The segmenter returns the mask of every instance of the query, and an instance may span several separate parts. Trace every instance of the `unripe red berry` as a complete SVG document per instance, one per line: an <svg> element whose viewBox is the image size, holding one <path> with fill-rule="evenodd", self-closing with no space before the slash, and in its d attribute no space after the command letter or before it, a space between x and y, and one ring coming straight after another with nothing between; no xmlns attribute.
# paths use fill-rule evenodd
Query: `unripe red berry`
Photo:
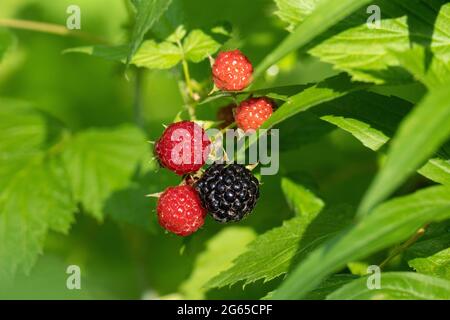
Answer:
<svg viewBox="0 0 450 320"><path fill-rule="evenodd" d="M238 127L243 130L246 131L251 129L256 130L272 115L273 111L273 102L267 98L264 97L260 98L251 98L246 100L242 102L236 110L235 115L235 119Z"/></svg>
<svg viewBox="0 0 450 320"><path fill-rule="evenodd" d="M230 91L240 91L246 88L251 83L252 79L253 68L251 63L246 56L242 54L239 50L234 50L232 51L220 52L216 58L212 70L214 83L219 90Z"/></svg>

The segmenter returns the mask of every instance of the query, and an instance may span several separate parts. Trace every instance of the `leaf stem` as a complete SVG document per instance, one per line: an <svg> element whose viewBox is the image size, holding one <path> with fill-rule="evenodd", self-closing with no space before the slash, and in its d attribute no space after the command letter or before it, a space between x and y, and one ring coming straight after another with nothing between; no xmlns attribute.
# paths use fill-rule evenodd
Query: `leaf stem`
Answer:
<svg viewBox="0 0 450 320"><path fill-rule="evenodd" d="M142 73L143 71L139 68L137 68L136 71L135 77L134 92L134 97L133 108L135 123L141 128L145 127L144 126L143 114L142 105L142 78L143 74Z"/></svg>
<svg viewBox="0 0 450 320"><path fill-rule="evenodd" d="M421 238L425 233L428 226L428 224L421 228L410 238L405 242L394 249L392 253L379 265L380 269L383 269L390 261L403 252L411 246Z"/></svg>
<svg viewBox="0 0 450 320"><path fill-rule="evenodd" d="M71 36L98 43L108 43L103 39L91 34L85 32L69 30L66 26L61 25L42 22L26 20L0 18L0 27L4 27L18 29L47 33L62 36Z"/></svg>

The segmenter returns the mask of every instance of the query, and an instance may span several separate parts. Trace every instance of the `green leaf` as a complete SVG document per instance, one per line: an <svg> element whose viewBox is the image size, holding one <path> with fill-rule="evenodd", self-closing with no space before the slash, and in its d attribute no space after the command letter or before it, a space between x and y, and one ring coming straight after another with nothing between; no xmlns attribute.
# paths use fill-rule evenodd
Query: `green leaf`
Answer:
<svg viewBox="0 0 450 320"><path fill-rule="evenodd" d="M349 274L334 274L328 278L323 281L319 286L308 294L303 300L324 300L327 296L341 287L346 284L358 278L357 276ZM271 300L273 296L274 292L272 291L263 298L263 300Z"/></svg>
<svg viewBox="0 0 450 320"><path fill-rule="evenodd" d="M350 132L367 147L375 151L382 147L389 139L389 138L380 131L371 127L367 124L363 122L356 119L346 118L339 116L330 115L321 117L323 120L335 125L344 130Z"/></svg>
<svg viewBox="0 0 450 320"><path fill-rule="evenodd" d="M450 300L450 282L440 279L410 272L389 272L381 274L381 288L370 290L367 285L367 278L355 280L339 289L326 298L330 300Z"/></svg>
<svg viewBox="0 0 450 320"><path fill-rule="evenodd" d="M70 181L76 200L80 202L86 211L100 221L103 220L105 202L113 193L129 186L133 175L146 159L150 160L148 145L142 132L133 126L125 126L116 129L92 130L85 131L75 136L64 152L64 159L69 173Z"/></svg>
<svg viewBox="0 0 450 320"><path fill-rule="evenodd" d="M177 29L165 40L176 44L182 40L186 35L187 32L184 26L182 25L181 25L177 27Z"/></svg>
<svg viewBox="0 0 450 320"><path fill-rule="evenodd" d="M231 227L223 230L207 242L205 251L198 256L195 263L193 272L187 280L181 285L180 290L185 299L204 299L206 291L205 284L212 278L219 273L231 267L232 261L245 251L247 246L256 236L252 229L241 227Z"/></svg>
<svg viewBox="0 0 450 320"><path fill-rule="evenodd" d="M446 85L450 82L450 59L446 61L436 55L431 58L428 57L427 49L425 47L416 45L410 50L402 52L392 52L396 57L403 68L410 72L417 80L425 84L430 89ZM424 63L427 59L432 59L428 63Z"/></svg>
<svg viewBox="0 0 450 320"><path fill-rule="evenodd" d="M131 62L139 67L145 67L151 69L169 69L177 65L183 58L183 54L180 48L176 45L172 43L168 42L157 43L152 40L148 40L143 43L139 50L133 58Z"/></svg>
<svg viewBox="0 0 450 320"><path fill-rule="evenodd" d="M321 0L275 0L278 9L275 13L279 18L288 24L288 30L291 31L297 26L304 21L306 17L310 15L315 9L317 5Z"/></svg>
<svg viewBox="0 0 450 320"><path fill-rule="evenodd" d="M128 48L126 45L118 46L113 46L97 45L95 46L89 46L70 48L63 51L63 54L70 53L82 53L90 55L108 60L121 62L125 63L126 58L127 56Z"/></svg>
<svg viewBox="0 0 450 320"><path fill-rule="evenodd" d="M303 47L334 25L358 9L372 1L373 0L343 0L339 1L331 0L321 0L318 5L311 15L310 15L287 37L283 41L283 42L262 61L255 70L254 77L256 78L262 75L264 71L290 53Z"/></svg>
<svg viewBox="0 0 450 320"><path fill-rule="evenodd" d="M334 31L335 35L330 37L312 49L310 53L323 61L334 65L336 69L348 72L352 75L354 80L378 83L404 81L408 79L399 67L401 62L393 51L404 52L410 51L412 42L426 47L427 56L421 61L414 59L420 64L419 69L427 70L434 56L443 61L450 61L450 32L447 27L450 22L450 4L443 4L439 1L431 2L420 0L411 0L406 4L404 0L384 0L375 2L381 9L382 20L380 28L369 29L366 22L369 15L362 10L347 20L343 26L345 30L341 32L338 27Z"/></svg>
<svg viewBox="0 0 450 320"><path fill-rule="evenodd" d="M54 130L51 119L28 105L23 103L1 99L0 116L1 120L0 125L0 173L2 178L0 182L0 280L12 280L16 272L28 273L36 261L38 256L42 251L47 232L51 230L63 233L67 232L74 219L73 214L76 209L76 204L72 196L67 173L54 147L50 148Z"/></svg>
<svg viewBox="0 0 450 320"><path fill-rule="evenodd" d="M376 151L389 141L390 137L394 134L398 126L407 114L412 108L412 104L399 98L385 96L370 92L358 92L333 100L315 108L312 112L319 116L323 120L333 124L342 129L350 133L364 145L372 150Z"/></svg>
<svg viewBox="0 0 450 320"><path fill-rule="evenodd" d="M7 51L13 44L15 39L11 33L8 30L0 28L0 62Z"/></svg>
<svg viewBox="0 0 450 320"><path fill-rule="evenodd" d="M438 183L446 185L450 185L450 159L434 158L429 160L426 165L421 168L418 172L429 179Z"/></svg>
<svg viewBox="0 0 450 320"><path fill-rule="evenodd" d="M368 87L368 84L356 83L352 83L347 75L341 73L340 75L327 79L315 85L309 87L297 94L292 96L272 114L272 115L261 127L261 129L268 129L281 122L295 115L300 112L307 110L313 107L331 100L336 99L352 92L364 89Z"/></svg>
<svg viewBox="0 0 450 320"><path fill-rule="evenodd" d="M289 205L296 214L305 218L308 222L312 221L323 208L325 204L322 200L312 193L310 190L288 178L282 178L281 183L281 187Z"/></svg>
<svg viewBox="0 0 450 320"><path fill-rule="evenodd" d="M172 1L173 0L140 0L133 2L136 8L136 19L131 38L131 42L127 57L127 63L131 62L133 57L140 47L145 35L152 27L155 23L164 13L169 7Z"/></svg>
<svg viewBox="0 0 450 320"><path fill-rule="evenodd" d="M409 263L411 261L418 258L426 258L431 256L450 247L450 220L439 223L435 223L428 226L424 235L415 243L404 252L403 259Z"/></svg>
<svg viewBox="0 0 450 320"><path fill-rule="evenodd" d="M409 266L415 269L417 272L450 280L450 248L448 248L428 257L412 259L413 260L408 261Z"/></svg>
<svg viewBox="0 0 450 320"><path fill-rule="evenodd" d="M412 108L411 104L398 98L393 97L389 97L367 92L361 92L348 95L326 103L314 109L313 112L324 120L335 125L344 130L350 133L364 145L372 150L377 151L390 140L390 138L395 132L399 124ZM446 151L442 149L437 153L444 158L439 157L429 160L418 172L429 179L445 185L450 185L450 161Z"/></svg>
<svg viewBox="0 0 450 320"><path fill-rule="evenodd" d="M443 88L429 93L424 99L408 116L403 122L392 143L386 162L373 183L367 192L362 202L359 210L359 214L365 214L371 210L374 206L385 198L399 186L407 177L430 157L444 142L450 134L450 90L444 86Z"/></svg>
<svg viewBox="0 0 450 320"><path fill-rule="evenodd" d="M303 258L315 248L330 238L349 224L354 212L347 207L342 207L331 210L324 210L311 222L308 216L300 216L284 222L282 226L267 232L259 236L248 246L248 250L237 258L234 262L233 266L212 279L207 285L209 287L222 287L233 284L240 281L244 281L244 285L263 279L266 282L278 277L288 272L291 265L295 259L299 260Z"/></svg>
<svg viewBox="0 0 450 320"><path fill-rule="evenodd" d="M274 294L275 299L295 299L300 298L313 289L325 278L345 267L348 262L357 261L385 248L403 241L409 237L425 224L436 221L441 221L450 218L450 188L441 186L424 189L411 195L391 200L375 208L372 213L366 216L354 226L334 237L312 253L293 270L288 278Z"/></svg>
<svg viewBox="0 0 450 320"><path fill-rule="evenodd" d="M186 59L196 63L200 62L217 52L221 46L220 44L211 37L202 31L198 29L190 32L183 42L183 48Z"/></svg>
<svg viewBox="0 0 450 320"><path fill-rule="evenodd" d="M157 43L153 40L146 40L141 46L137 52L133 57L130 63L134 64L139 67L145 67L151 69L169 69L177 65L183 59L183 52L178 46L170 42ZM82 53L98 57L109 60L125 63L127 52L127 46L89 46L85 47L77 47L64 50L63 53Z"/></svg>

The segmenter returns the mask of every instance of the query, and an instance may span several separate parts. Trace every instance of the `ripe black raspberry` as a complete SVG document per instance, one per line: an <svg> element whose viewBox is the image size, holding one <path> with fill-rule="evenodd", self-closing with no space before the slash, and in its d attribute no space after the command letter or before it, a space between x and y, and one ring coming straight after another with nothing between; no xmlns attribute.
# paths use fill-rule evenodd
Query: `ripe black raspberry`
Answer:
<svg viewBox="0 0 450 320"><path fill-rule="evenodd" d="M259 182L248 169L246 169L243 165L235 164L226 165L222 164L215 164L208 168L200 180L196 182L195 187L199 194L202 204L210 213L214 219L222 223L233 221L239 221L253 210L259 197Z"/></svg>

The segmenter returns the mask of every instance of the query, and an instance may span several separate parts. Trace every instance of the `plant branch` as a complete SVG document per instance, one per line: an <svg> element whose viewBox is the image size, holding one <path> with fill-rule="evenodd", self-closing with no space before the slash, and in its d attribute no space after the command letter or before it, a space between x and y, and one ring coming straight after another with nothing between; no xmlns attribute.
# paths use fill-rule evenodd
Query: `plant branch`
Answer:
<svg viewBox="0 0 450 320"><path fill-rule="evenodd" d="M69 30L66 26L61 25L41 22L26 20L12 19L0 18L0 27L4 27L18 29L47 33L62 36L69 36L76 37L93 42L106 44L108 42L96 36L85 32Z"/></svg>

